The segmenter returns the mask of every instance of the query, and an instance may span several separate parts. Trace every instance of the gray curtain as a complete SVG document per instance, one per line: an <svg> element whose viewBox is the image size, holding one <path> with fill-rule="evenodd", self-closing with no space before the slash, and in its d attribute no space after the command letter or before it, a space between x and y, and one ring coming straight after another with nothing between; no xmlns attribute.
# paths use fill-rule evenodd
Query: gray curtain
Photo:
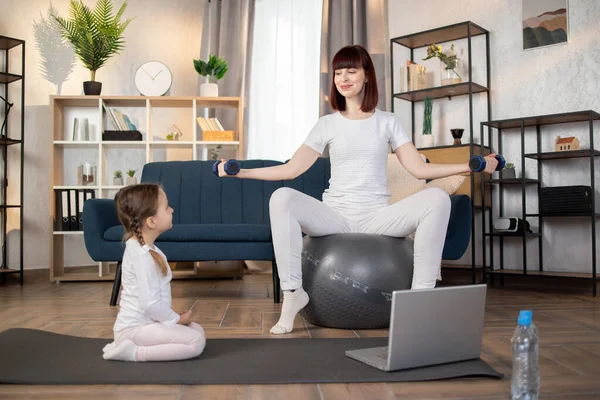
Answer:
<svg viewBox="0 0 600 400"><path fill-rule="evenodd" d="M219 96L224 96L242 97L244 108L244 123L243 127L244 135L243 149L247 149L247 104L250 62L252 43L252 33L254 16L255 0L203 0L207 2L204 14L203 28L200 52L200 59L207 60L210 54L225 58L228 64L228 70L223 78L218 81L219 91ZM237 116L235 110L219 109L210 111L210 116L215 116L220 119L226 129L233 129L236 125ZM200 83L206 82L206 78L199 75L198 94Z"/></svg>
<svg viewBox="0 0 600 400"><path fill-rule="evenodd" d="M320 109L320 116L333 112L328 103L332 76L331 61L336 53L343 47L349 45L361 45L369 52L373 61L377 76L379 97L378 108L386 111L389 107L388 103L389 95L388 66L386 61L389 50L389 44L387 11L387 0L323 0L321 56Z"/></svg>

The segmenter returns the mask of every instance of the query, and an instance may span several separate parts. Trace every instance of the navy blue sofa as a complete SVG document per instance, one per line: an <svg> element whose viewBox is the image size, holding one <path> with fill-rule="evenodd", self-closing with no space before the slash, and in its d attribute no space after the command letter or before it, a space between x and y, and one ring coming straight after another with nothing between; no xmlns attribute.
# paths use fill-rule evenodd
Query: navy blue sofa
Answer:
<svg viewBox="0 0 600 400"><path fill-rule="evenodd" d="M329 186L330 172L329 159L322 157L305 173L293 180L275 181L244 180L232 178L219 178L212 174L213 161L176 161L148 163L144 166L141 181L159 183L163 186L173 209L173 228L160 236L155 243L171 261L269 260L273 262L273 286L275 304L280 302L279 279L275 262L271 236L269 214L269 200L272 193L280 187L291 187L322 201L322 193ZM118 220L113 199L90 199L85 202L83 213L85 246L91 258L96 261L118 262L116 276L110 305L115 305L120 287L120 263L124 250L122 239L124 231ZM455 260L461 258L469 245L471 225L471 201L467 195L452 195L451 200L451 215L442 257L447 260ZM242 160L241 166L248 169L283 164L279 161L261 160Z"/></svg>

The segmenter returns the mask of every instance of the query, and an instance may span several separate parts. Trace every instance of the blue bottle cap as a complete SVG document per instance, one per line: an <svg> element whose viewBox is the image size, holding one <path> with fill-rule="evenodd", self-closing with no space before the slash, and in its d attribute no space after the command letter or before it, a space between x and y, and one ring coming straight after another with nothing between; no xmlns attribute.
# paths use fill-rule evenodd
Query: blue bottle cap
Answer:
<svg viewBox="0 0 600 400"><path fill-rule="evenodd" d="M519 325L528 326L531 324L532 318L532 311L528 310L521 310L518 319L518 323Z"/></svg>

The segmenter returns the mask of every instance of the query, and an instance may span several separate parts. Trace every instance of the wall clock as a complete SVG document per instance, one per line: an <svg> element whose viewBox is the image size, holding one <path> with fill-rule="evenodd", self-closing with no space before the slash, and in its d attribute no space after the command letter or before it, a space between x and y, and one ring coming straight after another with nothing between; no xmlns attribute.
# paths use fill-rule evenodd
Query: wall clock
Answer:
<svg viewBox="0 0 600 400"><path fill-rule="evenodd" d="M135 85L140 94L146 96L162 96L170 89L172 82L172 75L168 67L163 63L156 61L148 61L141 65L137 70L135 74Z"/></svg>

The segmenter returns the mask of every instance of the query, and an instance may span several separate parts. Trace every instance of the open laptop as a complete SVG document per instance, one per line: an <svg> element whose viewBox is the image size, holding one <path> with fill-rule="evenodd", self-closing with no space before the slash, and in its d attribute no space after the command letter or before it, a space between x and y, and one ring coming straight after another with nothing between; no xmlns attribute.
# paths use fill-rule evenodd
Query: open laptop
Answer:
<svg viewBox="0 0 600 400"><path fill-rule="evenodd" d="M404 290L393 292L388 346L346 351L345 355L384 371L393 371L480 358L487 286L483 284L471 285L426 289Z"/></svg>

